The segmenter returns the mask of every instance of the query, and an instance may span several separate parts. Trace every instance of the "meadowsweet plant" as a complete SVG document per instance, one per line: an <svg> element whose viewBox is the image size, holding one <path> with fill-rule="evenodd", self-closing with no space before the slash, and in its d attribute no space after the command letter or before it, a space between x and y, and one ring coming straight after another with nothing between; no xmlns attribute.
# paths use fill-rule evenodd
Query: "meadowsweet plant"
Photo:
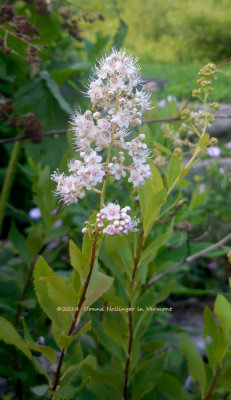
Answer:
<svg viewBox="0 0 231 400"><path fill-rule="evenodd" d="M205 310L204 338L208 364L204 363L196 347L184 333L177 342L178 330L166 323L165 315L175 312L171 304L163 305L191 262L231 239L229 235L216 244L192 254L187 238L191 225L180 218L187 206L183 190L191 183L185 179L189 171L208 147L216 145L216 140L207 133L208 123L212 122L212 113L218 106L207 103L216 69L211 63L199 72L198 88L192 93L203 103L203 112L198 112L192 109L181 110L177 129L167 124L163 129L163 137L167 144L152 140L154 147L148 149L142 123L142 114L151 109L150 95L143 90L137 61L124 51L112 50L110 54L104 57L98 62L87 92L93 107L83 113L76 111L71 121L73 132L76 158L68 162L68 175L56 170L51 177L56 184L55 192L64 207L73 206L91 191L95 194L94 208L81 229L82 242L80 247L70 239L69 246L69 257L72 270L55 273L41 255L36 262L33 273L35 291L39 304L50 321L49 338L35 341L23 319L24 340L6 320L0 319L5 330L0 334L7 343L13 344L29 358L42 380L41 385L33 388L33 393L45 399L54 400L72 399L121 400L182 399L187 398L208 400L213 394L217 384L223 394L222 382L226 379L230 344L230 324L231 306L224 296L218 295L215 304L215 312L220 324L214 318L210 310ZM185 384L186 377L184 358L186 358L192 384ZM41 353L43 358L34 357L31 351ZM118 190L119 182L125 195L121 196ZM118 199L126 196L129 200L119 203ZM181 247L181 257L173 250ZM10 339L3 334L7 328L10 333ZM179 235L180 243L175 244Z"/></svg>

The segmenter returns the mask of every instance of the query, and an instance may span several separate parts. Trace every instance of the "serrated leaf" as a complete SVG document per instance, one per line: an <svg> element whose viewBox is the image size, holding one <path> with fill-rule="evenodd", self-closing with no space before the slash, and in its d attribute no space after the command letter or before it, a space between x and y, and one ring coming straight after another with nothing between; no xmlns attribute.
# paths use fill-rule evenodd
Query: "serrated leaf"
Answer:
<svg viewBox="0 0 231 400"><path fill-rule="evenodd" d="M181 348L186 358L189 370L191 377L197 381L200 385L202 395L204 395L206 388L206 384L207 386L205 367L201 356L195 344L190 340L186 334L181 334L180 343Z"/></svg>
<svg viewBox="0 0 231 400"><path fill-rule="evenodd" d="M71 264L74 269L78 272L81 279L81 282L83 282L89 271L89 263L87 257L85 257L75 243L71 240L69 242L69 252Z"/></svg>
<svg viewBox="0 0 231 400"><path fill-rule="evenodd" d="M42 277L39 279L44 279L47 283L48 293L50 297L53 301L57 308L58 307L76 307L78 303L78 300L80 296L80 293L76 293L73 288L71 280L67 278L55 276L50 276L52 277Z"/></svg>
<svg viewBox="0 0 231 400"><path fill-rule="evenodd" d="M82 306L81 310L80 315L82 315L85 307L89 307L107 291L110 287L111 286L114 279L111 277L103 273L99 272L96 274L94 281L88 289L85 300Z"/></svg>
<svg viewBox="0 0 231 400"><path fill-rule="evenodd" d="M51 277L56 277L55 272L51 269L42 256L41 255L35 265L34 272L34 284L36 295L40 305L43 310L51 320L55 321L58 326L60 325L60 319L57 313L56 307L57 307L51 299L48 293L48 289L46 280L40 278Z"/></svg>
<svg viewBox="0 0 231 400"><path fill-rule="evenodd" d="M0 317L0 339L4 341L6 344L10 344L15 346L19 349L31 360L32 360L32 356L29 348L25 341L21 337L13 326L9 321L2 317Z"/></svg>

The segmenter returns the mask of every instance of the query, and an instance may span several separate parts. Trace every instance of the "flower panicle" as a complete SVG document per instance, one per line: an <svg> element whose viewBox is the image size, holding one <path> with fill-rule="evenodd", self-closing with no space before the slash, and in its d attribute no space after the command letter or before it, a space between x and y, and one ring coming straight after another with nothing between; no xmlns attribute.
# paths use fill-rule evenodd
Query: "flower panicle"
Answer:
<svg viewBox="0 0 231 400"><path fill-rule="evenodd" d="M96 186L101 184L110 174L116 181L129 175L127 181L132 183L134 187L145 184L145 180L151 178L150 166L147 162L150 152L145 142L145 135L141 134L132 139L130 128L142 125L142 114L146 111L151 109L150 94L144 90L141 83L140 70L137 64L138 60L127 55L125 50L117 50L113 49L111 53L99 60L94 72L94 76L89 85L87 92L92 104L92 110L87 110L82 114L80 110L76 110L71 120L75 149L79 155L78 159L69 162L68 167L70 175L60 174L56 171L51 177L57 184L56 194L67 204L75 203L86 195L86 190L92 190ZM112 227L105 227L105 233L109 234L115 230L116 234L121 231L124 221L122 221L119 229L114 223ZM124 232L131 230L134 224L130 221L125 223ZM97 188L95 191L101 192Z"/></svg>

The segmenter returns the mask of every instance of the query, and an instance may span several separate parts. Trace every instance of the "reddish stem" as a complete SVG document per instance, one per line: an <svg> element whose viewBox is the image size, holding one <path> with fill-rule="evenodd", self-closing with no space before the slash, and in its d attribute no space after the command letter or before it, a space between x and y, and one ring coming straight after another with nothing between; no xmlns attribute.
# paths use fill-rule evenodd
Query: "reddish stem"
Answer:
<svg viewBox="0 0 231 400"><path fill-rule="evenodd" d="M90 265L89 270L89 271L83 290L82 294L77 307L76 312L75 312L73 321L68 332L68 336L71 336L75 328L78 317L85 299L87 291L90 281L93 270L95 260L96 252L96 246L98 233L96 232L94 240L92 244ZM50 400L54 400L54 393L56 390L60 380L60 377L61 369L65 354L65 348L63 348L61 352L61 353L55 376L55 380L52 389L53 393L50 398Z"/></svg>
<svg viewBox="0 0 231 400"><path fill-rule="evenodd" d="M144 232L141 237L140 243L139 246L135 259L133 271L132 275L131 286L133 285L135 278L136 273L138 266L140 256L141 252L144 242L145 239Z"/></svg>
<svg viewBox="0 0 231 400"><path fill-rule="evenodd" d="M203 400L208 400L212 394L215 386L216 384L217 379L221 369L221 367L220 365L217 369L217 370L214 376L208 391L206 395L203 398Z"/></svg>
<svg viewBox="0 0 231 400"><path fill-rule="evenodd" d="M128 398L128 376L130 363L131 359L131 355L133 342L133 337L132 318L132 313L133 312L129 311L129 340L128 353L127 360L124 373L124 383L123 396L124 400L127 400ZM129 307L131 306L130 304Z"/></svg>

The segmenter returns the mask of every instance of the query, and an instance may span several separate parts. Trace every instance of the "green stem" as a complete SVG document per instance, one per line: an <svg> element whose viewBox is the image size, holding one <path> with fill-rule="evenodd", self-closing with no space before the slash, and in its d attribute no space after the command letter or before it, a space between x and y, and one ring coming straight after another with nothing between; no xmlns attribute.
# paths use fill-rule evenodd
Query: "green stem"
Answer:
<svg viewBox="0 0 231 400"><path fill-rule="evenodd" d="M195 159L199 153L201 148L197 147L194 154L193 154L191 158L184 168L184 169L188 169L187 168L191 167ZM180 175L173 183L171 187L168 189L167 196L171 193L173 189L178 183L181 178Z"/></svg>
<svg viewBox="0 0 231 400"><path fill-rule="evenodd" d="M203 136L206 132L208 122L207 111L207 103L208 93L206 93L204 99L204 108L205 118L203 130L202 135Z"/></svg>
<svg viewBox="0 0 231 400"><path fill-rule="evenodd" d="M111 131L111 142L109 146L106 161L106 165L107 167L110 160L113 145L115 130L116 130L116 126L114 125ZM108 177L109 175L107 171L106 175L106 179L104 181L101 194L100 204L100 208L101 210L104 206L105 197L107 184L108 182Z"/></svg>
<svg viewBox="0 0 231 400"><path fill-rule="evenodd" d="M107 167L110 160L112 150L114 142L114 136L116 129L116 125L113 125L111 132L111 142L109 146L107 156L105 165ZM104 203L105 199L106 189L108 181L109 175L107 171L106 176L103 185L101 194L100 203L100 208L101 210L104 206ZM117 89L116 101L115 110L115 114L117 113L119 104L119 93Z"/></svg>
<svg viewBox="0 0 231 400"><path fill-rule="evenodd" d="M1 196L0 201L0 234L1 232L3 223L7 204L10 194L13 182L16 169L17 162L19 157L21 146L21 142L19 141L14 144L9 163L7 171L4 182Z"/></svg>

